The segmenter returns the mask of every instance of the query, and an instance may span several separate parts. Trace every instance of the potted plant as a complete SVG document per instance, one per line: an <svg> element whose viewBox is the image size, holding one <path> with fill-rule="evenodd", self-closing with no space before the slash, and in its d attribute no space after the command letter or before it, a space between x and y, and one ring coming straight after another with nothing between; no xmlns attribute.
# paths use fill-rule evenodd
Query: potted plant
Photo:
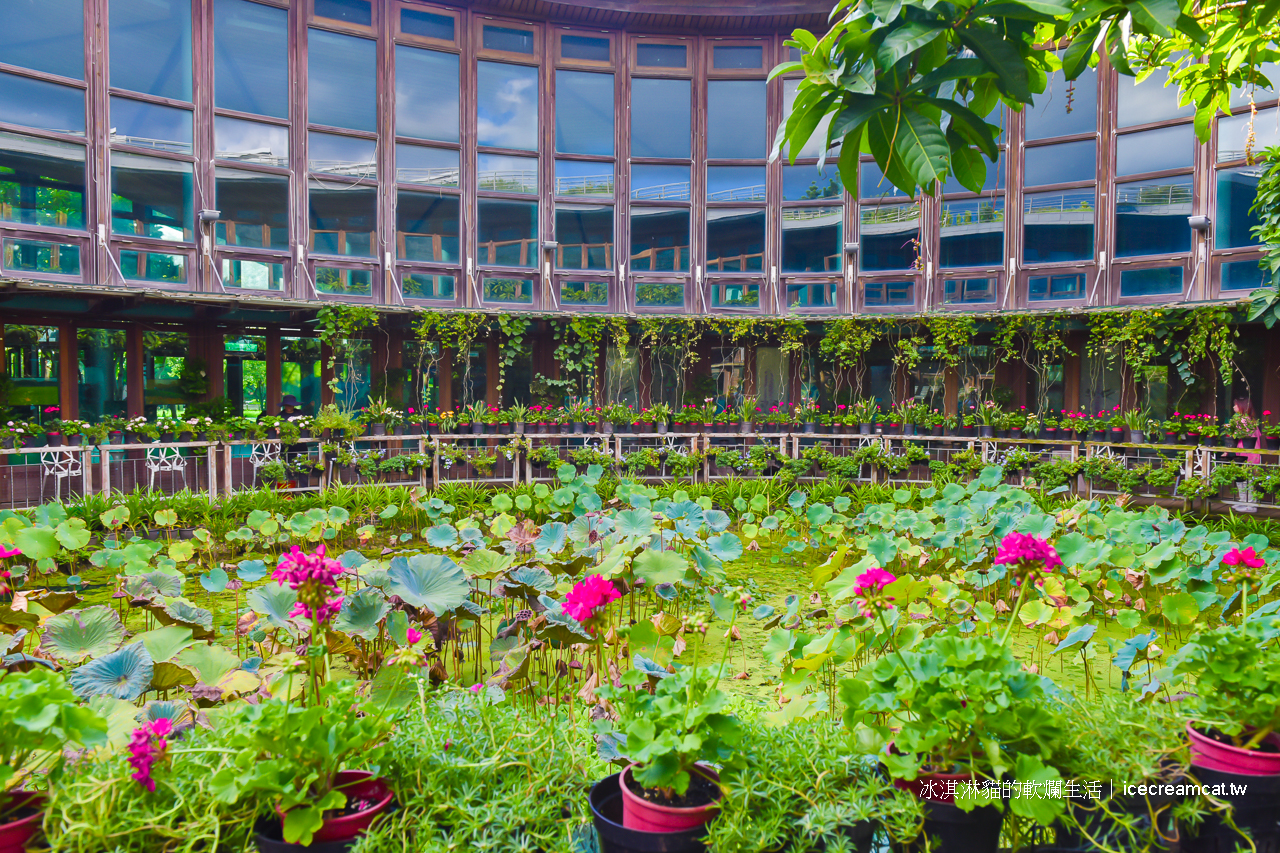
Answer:
<svg viewBox="0 0 1280 853"><path fill-rule="evenodd" d="M1269 420L1262 420L1264 421L1259 425L1265 439L1265 445L1267 450L1280 450L1280 425L1274 423ZM1262 414L1264 419L1268 419L1272 417L1272 412L1268 410L1264 410Z"/></svg>
<svg viewBox="0 0 1280 853"><path fill-rule="evenodd" d="M379 398L372 400L362 412L360 420L369 427L369 434L379 436L388 434L388 427L400 421L400 413L389 405L385 398Z"/></svg>
<svg viewBox="0 0 1280 853"><path fill-rule="evenodd" d="M992 401L983 401L975 411L975 418L979 428L978 433L979 437L989 439L995 437L995 431L1002 415L999 404Z"/></svg>
<svg viewBox="0 0 1280 853"><path fill-rule="evenodd" d="M41 667L36 667L27 672L0 668L0 851L24 851L41 828L44 816L44 795L29 786L47 772L49 782L55 782L66 759L68 747L90 748L105 745L107 741L107 723L101 716L83 704L68 685L63 675Z"/></svg>
<svg viewBox="0 0 1280 853"><path fill-rule="evenodd" d="M648 412L654 425L655 432L659 434L665 434L668 430L668 425L671 419L672 413L670 406L663 402L659 402L650 406Z"/></svg>
<svg viewBox="0 0 1280 853"><path fill-rule="evenodd" d="M585 401L579 400L572 403L569 407L569 416L572 427L573 434L583 434L585 424L592 413L592 407Z"/></svg>
<svg viewBox="0 0 1280 853"><path fill-rule="evenodd" d="M279 459L274 459L261 467L258 472L259 479L265 484L270 485L276 485L286 480L288 476L288 472L284 462Z"/></svg>
<svg viewBox="0 0 1280 853"><path fill-rule="evenodd" d="M45 436L47 445L51 447L55 447L62 446L64 442L64 422L58 418L54 417L47 420L40 426Z"/></svg>
<svg viewBox="0 0 1280 853"><path fill-rule="evenodd" d="M506 416L513 425L513 430L516 435L523 435L525 432L526 424L529 420L531 415L531 409L523 404L516 402L507 411Z"/></svg>
<svg viewBox="0 0 1280 853"><path fill-rule="evenodd" d="M736 747L741 738L741 724L729 710L729 696L718 688L718 675L713 669L688 666L660 679L650 694L646 673L633 668L621 677L621 687L605 686L596 693L611 703L618 715L617 730L626 734L627 752L631 762L618 777L623 799L623 825L630 829L656 833L673 833L700 827L714 814L721 796L718 774L706 762L726 763L738 759ZM615 727L605 720L599 727L608 733Z"/></svg>
<svg viewBox="0 0 1280 853"><path fill-rule="evenodd" d="M1150 419L1148 409L1133 408L1124 412L1122 417L1124 426L1127 430L1128 442L1132 444L1144 444L1144 431L1147 427Z"/></svg>
<svg viewBox="0 0 1280 853"><path fill-rule="evenodd" d="M817 399L806 397L796 406L794 414L794 422L801 425L804 433L811 434L816 433L816 422L819 410Z"/></svg>
<svg viewBox="0 0 1280 853"><path fill-rule="evenodd" d="M879 409L878 405L873 398L863 398L858 400L853 404L851 414L852 418L858 425L858 434L869 435L874 431L874 426Z"/></svg>

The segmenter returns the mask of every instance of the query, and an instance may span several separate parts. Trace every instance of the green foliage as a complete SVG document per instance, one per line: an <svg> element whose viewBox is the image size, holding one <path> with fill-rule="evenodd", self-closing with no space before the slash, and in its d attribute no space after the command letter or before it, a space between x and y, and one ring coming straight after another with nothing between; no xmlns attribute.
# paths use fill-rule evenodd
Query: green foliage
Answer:
<svg viewBox="0 0 1280 853"><path fill-rule="evenodd" d="M39 771L58 771L65 760L64 750L69 745L85 748L101 746L106 743L107 723L101 716L78 701L61 674L37 667L26 673L0 668L0 815L4 814L8 804L6 795L25 783L26 775Z"/></svg>
<svg viewBox="0 0 1280 853"><path fill-rule="evenodd" d="M1228 735L1236 746L1253 749L1280 727L1280 693L1275 689L1280 680L1280 651L1274 617L1249 620L1242 626L1229 625L1199 632L1177 653L1171 664L1177 673L1195 677L1194 717L1202 727Z"/></svg>

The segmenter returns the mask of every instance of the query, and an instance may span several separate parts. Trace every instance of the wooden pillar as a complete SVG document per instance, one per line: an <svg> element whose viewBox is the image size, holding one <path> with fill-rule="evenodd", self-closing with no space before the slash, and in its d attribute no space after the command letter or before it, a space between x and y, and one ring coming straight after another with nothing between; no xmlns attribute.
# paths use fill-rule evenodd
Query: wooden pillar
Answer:
<svg viewBox="0 0 1280 853"><path fill-rule="evenodd" d="M1271 411L1273 415L1273 422L1280 413L1280 325L1264 331L1264 338L1262 342L1264 357L1264 369L1259 397L1259 401L1254 404L1259 415L1264 411Z"/></svg>
<svg viewBox="0 0 1280 853"><path fill-rule="evenodd" d="M279 413L279 404L283 393L282 388L282 366L281 335L279 329L268 329L265 337L266 359L266 398L264 411L273 415Z"/></svg>
<svg viewBox="0 0 1280 853"><path fill-rule="evenodd" d="M1069 412L1079 411L1081 404L1082 358L1085 342L1085 332L1071 332L1066 335L1067 351L1064 355L1064 408Z"/></svg>
<svg viewBox="0 0 1280 853"><path fill-rule="evenodd" d="M334 375L334 369L328 365L332 356L332 349L328 344L322 343L320 349L321 373L320 377L321 381L321 406L328 405L335 403L335 393L331 385Z"/></svg>
<svg viewBox="0 0 1280 853"><path fill-rule="evenodd" d="M208 368L208 390L206 398L211 400L225 396L225 335L221 330L212 329L207 333L205 355Z"/></svg>
<svg viewBox="0 0 1280 853"><path fill-rule="evenodd" d="M607 376L608 344L602 341L601 349L597 354L597 361L595 367L592 401L595 406L602 406L606 403L607 385L606 380Z"/></svg>
<svg viewBox="0 0 1280 853"><path fill-rule="evenodd" d="M958 413L959 373L956 367L946 367L944 374L944 412L953 416Z"/></svg>
<svg viewBox="0 0 1280 853"><path fill-rule="evenodd" d="M78 419L79 388L78 351L77 329L71 325L61 325L58 330L59 352L59 403L62 419Z"/></svg>
<svg viewBox="0 0 1280 853"><path fill-rule="evenodd" d="M127 327L126 336L127 411L131 417L144 414L144 391L145 387L144 364L144 346L143 329L138 323L132 323Z"/></svg>
<svg viewBox="0 0 1280 853"><path fill-rule="evenodd" d="M646 345L638 347L639 371L638 405L641 409L651 407L654 403L652 389L654 379L653 364L651 347Z"/></svg>
<svg viewBox="0 0 1280 853"><path fill-rule="evenodd" d="M437 368L438 398L438 407L443 410L452 410L454 406L452 386L454 367L454 354L452 349L443 347Z"/></svg>
<svg viewBox="0 0 1280 853"><path fill-rule="evenodd" d="M398 408L406 405L404 385L404 346L406 335L405 330L401 328L387 329L385 368L389 376L394 377L394 381L388 382L387 398L391 405Z"/></svg>
<svg viewBox="0 0 1280 853"><path fill-rule="evenodd" d="M486 365L485 373L486 381L485 401L488 406L501 406L502 392L498 385L500 358L499 341L495 338L490 338L486 343L485 351Z"/></svg>
<svg viewBox="0 0 1280 853"><path fill-rule="evenodd" d="M758 382L757 377L756 350L758 346L752 341L744 346L744 382L745 388L744 395L749 396L755 396Z"/></svg>

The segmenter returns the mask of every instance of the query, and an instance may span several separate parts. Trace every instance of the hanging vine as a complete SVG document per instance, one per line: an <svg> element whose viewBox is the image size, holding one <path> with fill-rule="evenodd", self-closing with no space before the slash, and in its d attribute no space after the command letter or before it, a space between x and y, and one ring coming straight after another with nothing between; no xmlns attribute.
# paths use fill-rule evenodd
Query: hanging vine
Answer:
<svg viewBox="0 0 1280 853"><path fill-rule="evenodd" d="M497 386L500 402L505 383L507 369L514 365L517 357L524 348L524 336L533 321L527 317L499 314L497 318L498 329L500 331Z"/></svg>
<svg viewBox="0 0 1280 853"><path fill-rule="evenodd" d="M955 313L929 315L924 322L929 332L934 350L934 357L948 367L953 368L958 367L963 358L963 349L969 346L978 326L973 316Z"/></svg>
<svg viewBox="0 0 1280 853"><path fill-rule="evenodd" d="M353 382L353 371L349 361L352 351L351 341L358 333L375 325L378 316L373 306L341 303L327 303L317 311L317 334L322 344L328 347L329 354L326 365L330 377L326 385L336 394L341 388L342 380L337 366L341 361L346 367L345 376ZM349 393L345 395L347 403L352 403L354 395Z"/></svg>

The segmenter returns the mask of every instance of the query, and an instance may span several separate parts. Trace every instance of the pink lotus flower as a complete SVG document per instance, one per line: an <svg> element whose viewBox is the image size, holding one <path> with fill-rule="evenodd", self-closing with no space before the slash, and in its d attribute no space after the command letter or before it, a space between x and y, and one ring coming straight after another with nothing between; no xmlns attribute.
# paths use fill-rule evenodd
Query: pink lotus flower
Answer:
<svg viewBox="0 0 1280 853"><path fill-rule="evenodd" d="M1045 540L1030 534L1012 532L1005 536L998 549L994 564L1015 566L1021 563L1029 567L1039 563L1045 573L1049 573L1063 564L1054 547Z"/></svg>
<svg viewBox="0 0 1280 853"><path fill-rule="evenodd" d="M422 638L422 633L411 627L407 629L407 642L411 645L418 643Z"/></svg>
<svg viewBox="0 0 1280 853"><path fill-rule="evenodd" d="M877 567L865 571L855 579L854 591L855 597L854 605L859 608L861 615L868 618L874 617L878 612L893 608L894 597L882 595L882 591L890 584L896 581L896 576L886 570Z"/></svg>
<svg viewBox="0 0 1280 853"><path fill-rule="evenodd" d="M606 606L611 602L621 597L613 583L601 575L588 575L574 587L565 597L564 612L577 621L585 623L595 615L597 610Z"/></svg>
<svg viewBox="0 0 1280 853"><path fill-rule="evenodd" d="M473 694L477 694L483 689L483 685L477 683L472 685L471 685L469 689Z"/></svg>
<svg viewBox="0 0 1280 853"><path fill-rule="evenodd" d="M325 557L325 545L320 545L313 554L306 554L297 545L282 556L273 577L279 583L288 585L298 593L298 599L289 616L311 619L320 624L325 624L340 612L343 600L342 594L334 596L333 592L342 593L336 579L343 571L338 561Z"/></svg>
<svg viewBox="0 0 1280 853"><path fill-rule="evenodd" d="M1267 563L1261 555L1256 554L1251 546L1242 551L1235 547L1225 555L1221 561L1222 565L1233 566L1238 566L1242 565L1249 568L1263 568Z"/></svg>
<svg viewBox="0 0 1280 853"><path fill-rule="evenodd" d="M172 721L166 718L162 718L143 725L133 731L127 748L129 755L127 761L135 770L130 776L149 792L155 792L156 784L150 773L156 763L164 758L168 746L167 737L173 730Z"/></svg>
<svg viewBox="0 0 1280 853"><path fill-rule="evenodd" d="M0 559L8 558L22 555L21 549L15 548L10 549L0 544Z"/></svg>

